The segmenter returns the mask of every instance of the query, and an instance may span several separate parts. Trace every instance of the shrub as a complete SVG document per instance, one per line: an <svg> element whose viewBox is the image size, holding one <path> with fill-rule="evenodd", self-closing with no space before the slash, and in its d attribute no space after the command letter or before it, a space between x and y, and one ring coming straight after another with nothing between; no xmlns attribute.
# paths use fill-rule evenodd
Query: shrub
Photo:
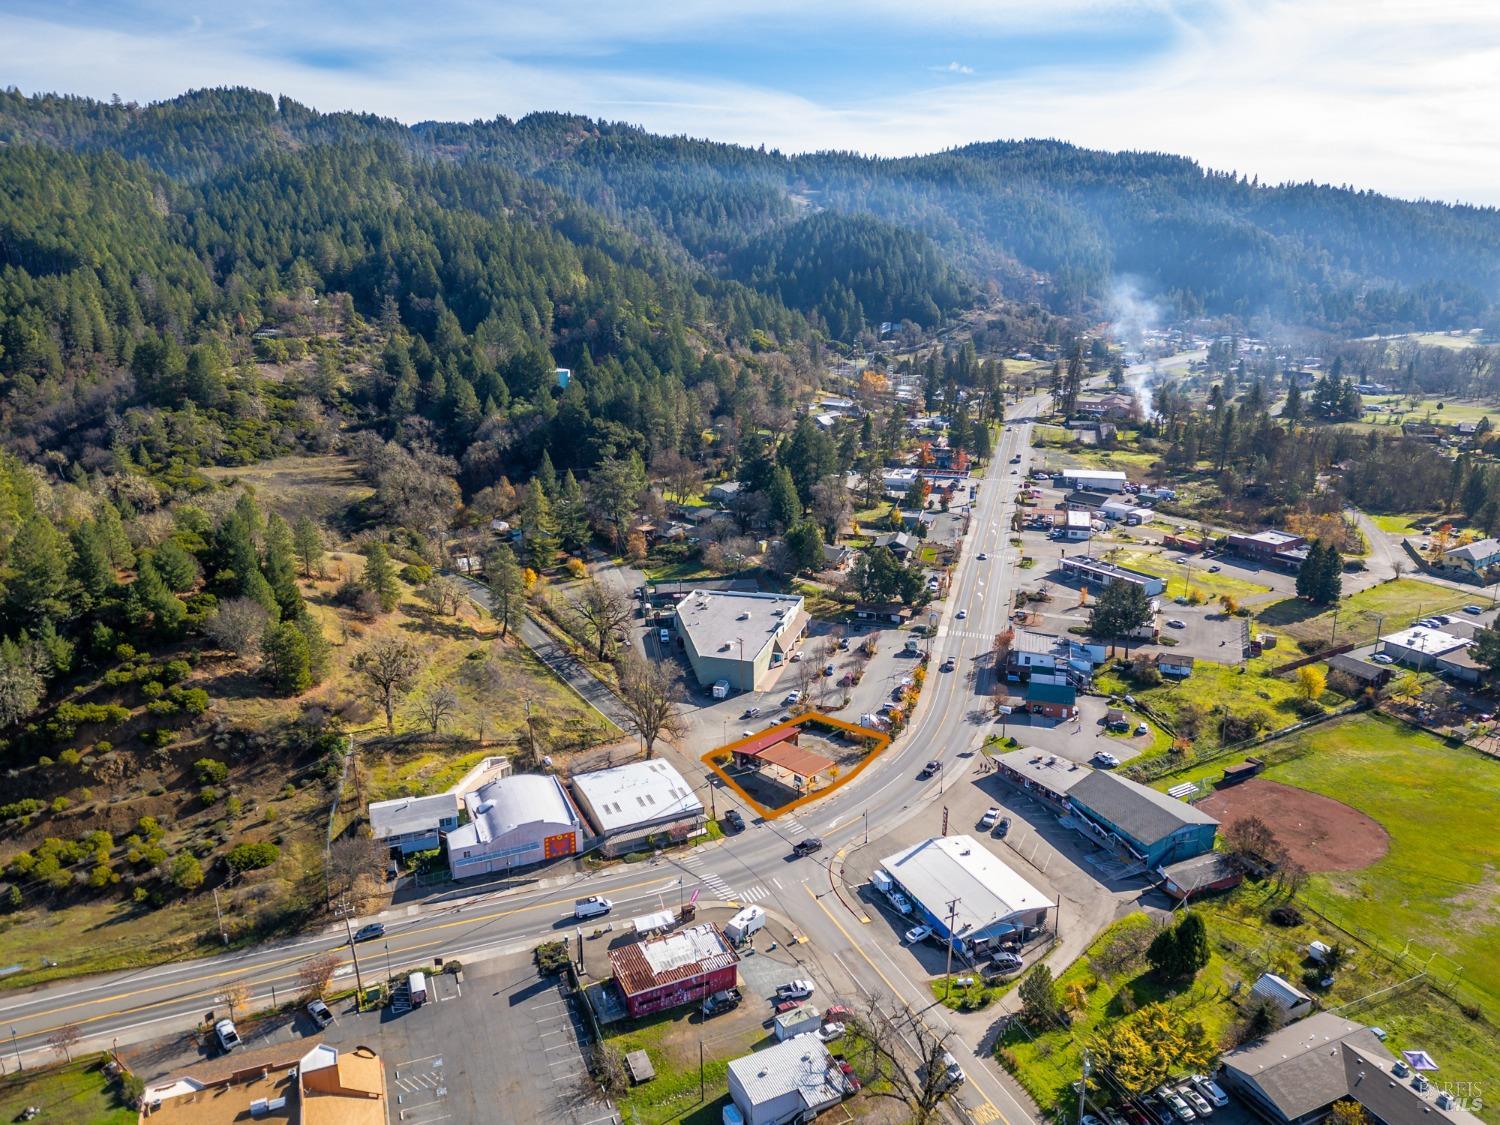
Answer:
<svg viewBox="0 0 1500 1125"><path fill-rule="evenodd" d="M264 868L276 862L280 855L280 848L270 842L245 842L232 847L225 858L233 871L240 872Z"/></svg>
<svg viewBox="0 0 1500 1125"><path fill-rule="evenodd" d="M71 800L65 796L56 796L51 803L51 810L55 813L60 813L66 811L72 804Z"/></svg>
<svg viewBox="0 0 1500 1125"><path fill-rule="evenodd" d="M1303 924L1303 916L1296 908L1288 905L1281 905L1272 909L1269 913L1269 920L1274 924L1284 927L1293 927Z"/></svg>
<svg viewBox="0 0 1500 1125"><path fill-rule="evenodd" d="M213 759L203 758L194 763L195 774L199 782L204 785L219 784L225 781L229 774L229 768L224 762Z"/></svg>
<svg viewBox="0 0 1500 1125"><path fill-rule="evenodd" d="M33 798L24 798L0 806L0 821L6 821L26 818L34 815L46 807L44 802Z"/></svg>
<svg viewBox="0 0 1500 1125"><path fill-rule="evenodd" d="M410 585L422 586L432 581L433 574L432 568L425 564L407 564L398 572L401 579Z"/></svg>
<svg viewBox="0 0 1500 1125"><path fill-rule="evenodd" d="M198 793L199 800L206 806L210 806L216 803L224 793L219 787L213 786L202 786Z"/></svg>
<svg viewBox="0 0 1500 1125"><path fill-rule="evenodd" d="M189 853L180 853L172 861L168 876L173 885L186 890L197 889L204 881L204 875L200 861Z"/></svg>
<svg viewBox="0 0 1500 1125"><path fill-rule="evenodd" d="M566 941L554 941L541 942L534 950L533 957L538 971L544 974L553 974L561 972L569 965L570 958Z"/></svg>
<svg viewBox="0 0 1500 1125"><path fill-rule="evenodd" d="M59 760L64 764L70 766L75 766L81 761L82 755L77 749L70 748L62 751L59 755Z"/></svg>

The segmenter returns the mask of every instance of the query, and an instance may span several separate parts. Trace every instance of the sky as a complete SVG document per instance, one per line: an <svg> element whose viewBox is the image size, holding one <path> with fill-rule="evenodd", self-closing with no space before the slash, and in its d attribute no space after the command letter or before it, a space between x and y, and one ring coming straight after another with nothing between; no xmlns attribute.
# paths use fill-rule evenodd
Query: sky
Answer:
<svg viewBox="0 0 1500 1125"><path fill-rule="evenodd" d="M648 129L797 152L832 148L906 156L984 140L1050 136L1094 148L1163 150L1272 182L1314 180L1421 198L1500 205L1500 5L1494 0L665 0L518 2L514 0L238 0L234 4L162 0L0 0L0 81L28 92L54 91L149 102L208 85L244 85L291 97L318 109L370 111L405 121L483 119L551 109L643 125Z"/></svg>

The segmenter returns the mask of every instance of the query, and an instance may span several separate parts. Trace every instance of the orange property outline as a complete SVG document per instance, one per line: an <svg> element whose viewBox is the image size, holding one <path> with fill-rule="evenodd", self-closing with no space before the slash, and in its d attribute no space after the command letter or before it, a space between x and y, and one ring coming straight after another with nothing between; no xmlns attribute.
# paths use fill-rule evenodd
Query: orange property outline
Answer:
<svg viewBox="0 0 1500 1125"><path fill-rule="evenodd" d="M702 755L700 760L766 820L770 820L829 794L859 775L861 771L889 747L893 737L884 732L845 721L823 713L810 712L716 748ZM768 732L795 729L805 725L815 725L829 727L858 735L872 743L870 750L856 766L829 785L807 794L775 809L768 808L754 799L723 769L718 760L731 758L735 749L749 742L762 739Z"/></svg>

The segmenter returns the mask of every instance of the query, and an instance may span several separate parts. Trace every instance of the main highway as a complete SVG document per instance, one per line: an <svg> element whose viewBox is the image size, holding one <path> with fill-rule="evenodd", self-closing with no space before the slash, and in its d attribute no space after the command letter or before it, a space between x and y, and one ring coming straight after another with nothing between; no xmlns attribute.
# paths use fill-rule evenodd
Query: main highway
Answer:
<svg viewBox="0 0 1500 1125"><path fill-rule="evenodd" d="M9 1055L45 1057L47 1036L62 1025L77 1025L87 1047L136 1042L192 1028L212 1009L223 1009L223 991L233 982L247 987L252 1009L296 993L299 968L311 957L333 951L343 958L337 977L352 984L356 953L363 977L382 978L387 970L440 956L462 960L528 948L543 936L573 936L572 901L584 894L606 895L623 917L671 906L692 893L731 902L753 885L806 941L796 949L816 966L842 967L868 997L890 1008L918 1012L930 1028L946 1026L923 981L910 978L888 941L875 940L833 888L844 853L933 808L946 779L965 770L988 730L988 683L979 670L996 634L1007 627L1020 553L1009 545L1011 513L1029 465L1031 424L1041 400L1028 397L1014 406L972 507L972 519L937 624L928 676L907 730L877 761L825 798L774 821L753 820L745 832L686 852L669 852L648 863L616 865L598 872L542 878L523 889L495 893L455 891L384 911L385 938L349 947L343 922L288 940L185 962L48 983L6 996L0 1006L0 1043ZM1033 1120L992 1063L977 1058L965 1064L970 1079L958 1094L974 1121L1020 1125ZM820 834L826 847L816 858L787 862L791 845L805 834ZM917 768L931 758L945 763L939 776L919 782ZM938 670L949 657L957 664L951 673Z"/></svg>

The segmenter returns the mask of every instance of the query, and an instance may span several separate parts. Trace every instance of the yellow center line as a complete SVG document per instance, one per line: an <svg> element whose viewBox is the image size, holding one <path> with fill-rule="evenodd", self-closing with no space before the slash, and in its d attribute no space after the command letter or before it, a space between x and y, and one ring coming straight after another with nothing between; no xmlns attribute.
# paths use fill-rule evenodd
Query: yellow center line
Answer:
<svg viewBox="0 0 1500 1125"><path fill-rule="evenodd" d="M20 1017L28 1020L53 1018L75 1009L120 1002L167 988L187 986L256 974L299 962L330 952L344 956L345 943L245 967L167 982L38 1011ZM458 926L475 925L527 912L564 905L568 899L555 899L496 912L454 919L440 923L421 926L402 937L419 938L430 933ZM70 1022L81 1026L122 1014L131 1015L172 1004L215 995L211 987L186 992L119 1010L114 1010ZM296 978L293 974L254 978L250 985L257 988ZM669 882L665 879L653 879L613 888L616 893ZM417 944L398 947L407 954L441 944L435 941L422 941ZM49 1034L62 1024L28 1032L28 1036Z"/></svg>
<svg viewBox="0 0 1500 1125"><path fill-rule="evenodd" d="M813 901L844 937L852 947L880 978L895 997L900 1001L902 994L842 925L811 888L803 884ZM1007 1125L1008 1121L990 1099L979 1091L983 1100L979 1109L986 1114L993 1113L993 1117L987 1116L981 1117L982 1121L998 1120Z"/></svg>

